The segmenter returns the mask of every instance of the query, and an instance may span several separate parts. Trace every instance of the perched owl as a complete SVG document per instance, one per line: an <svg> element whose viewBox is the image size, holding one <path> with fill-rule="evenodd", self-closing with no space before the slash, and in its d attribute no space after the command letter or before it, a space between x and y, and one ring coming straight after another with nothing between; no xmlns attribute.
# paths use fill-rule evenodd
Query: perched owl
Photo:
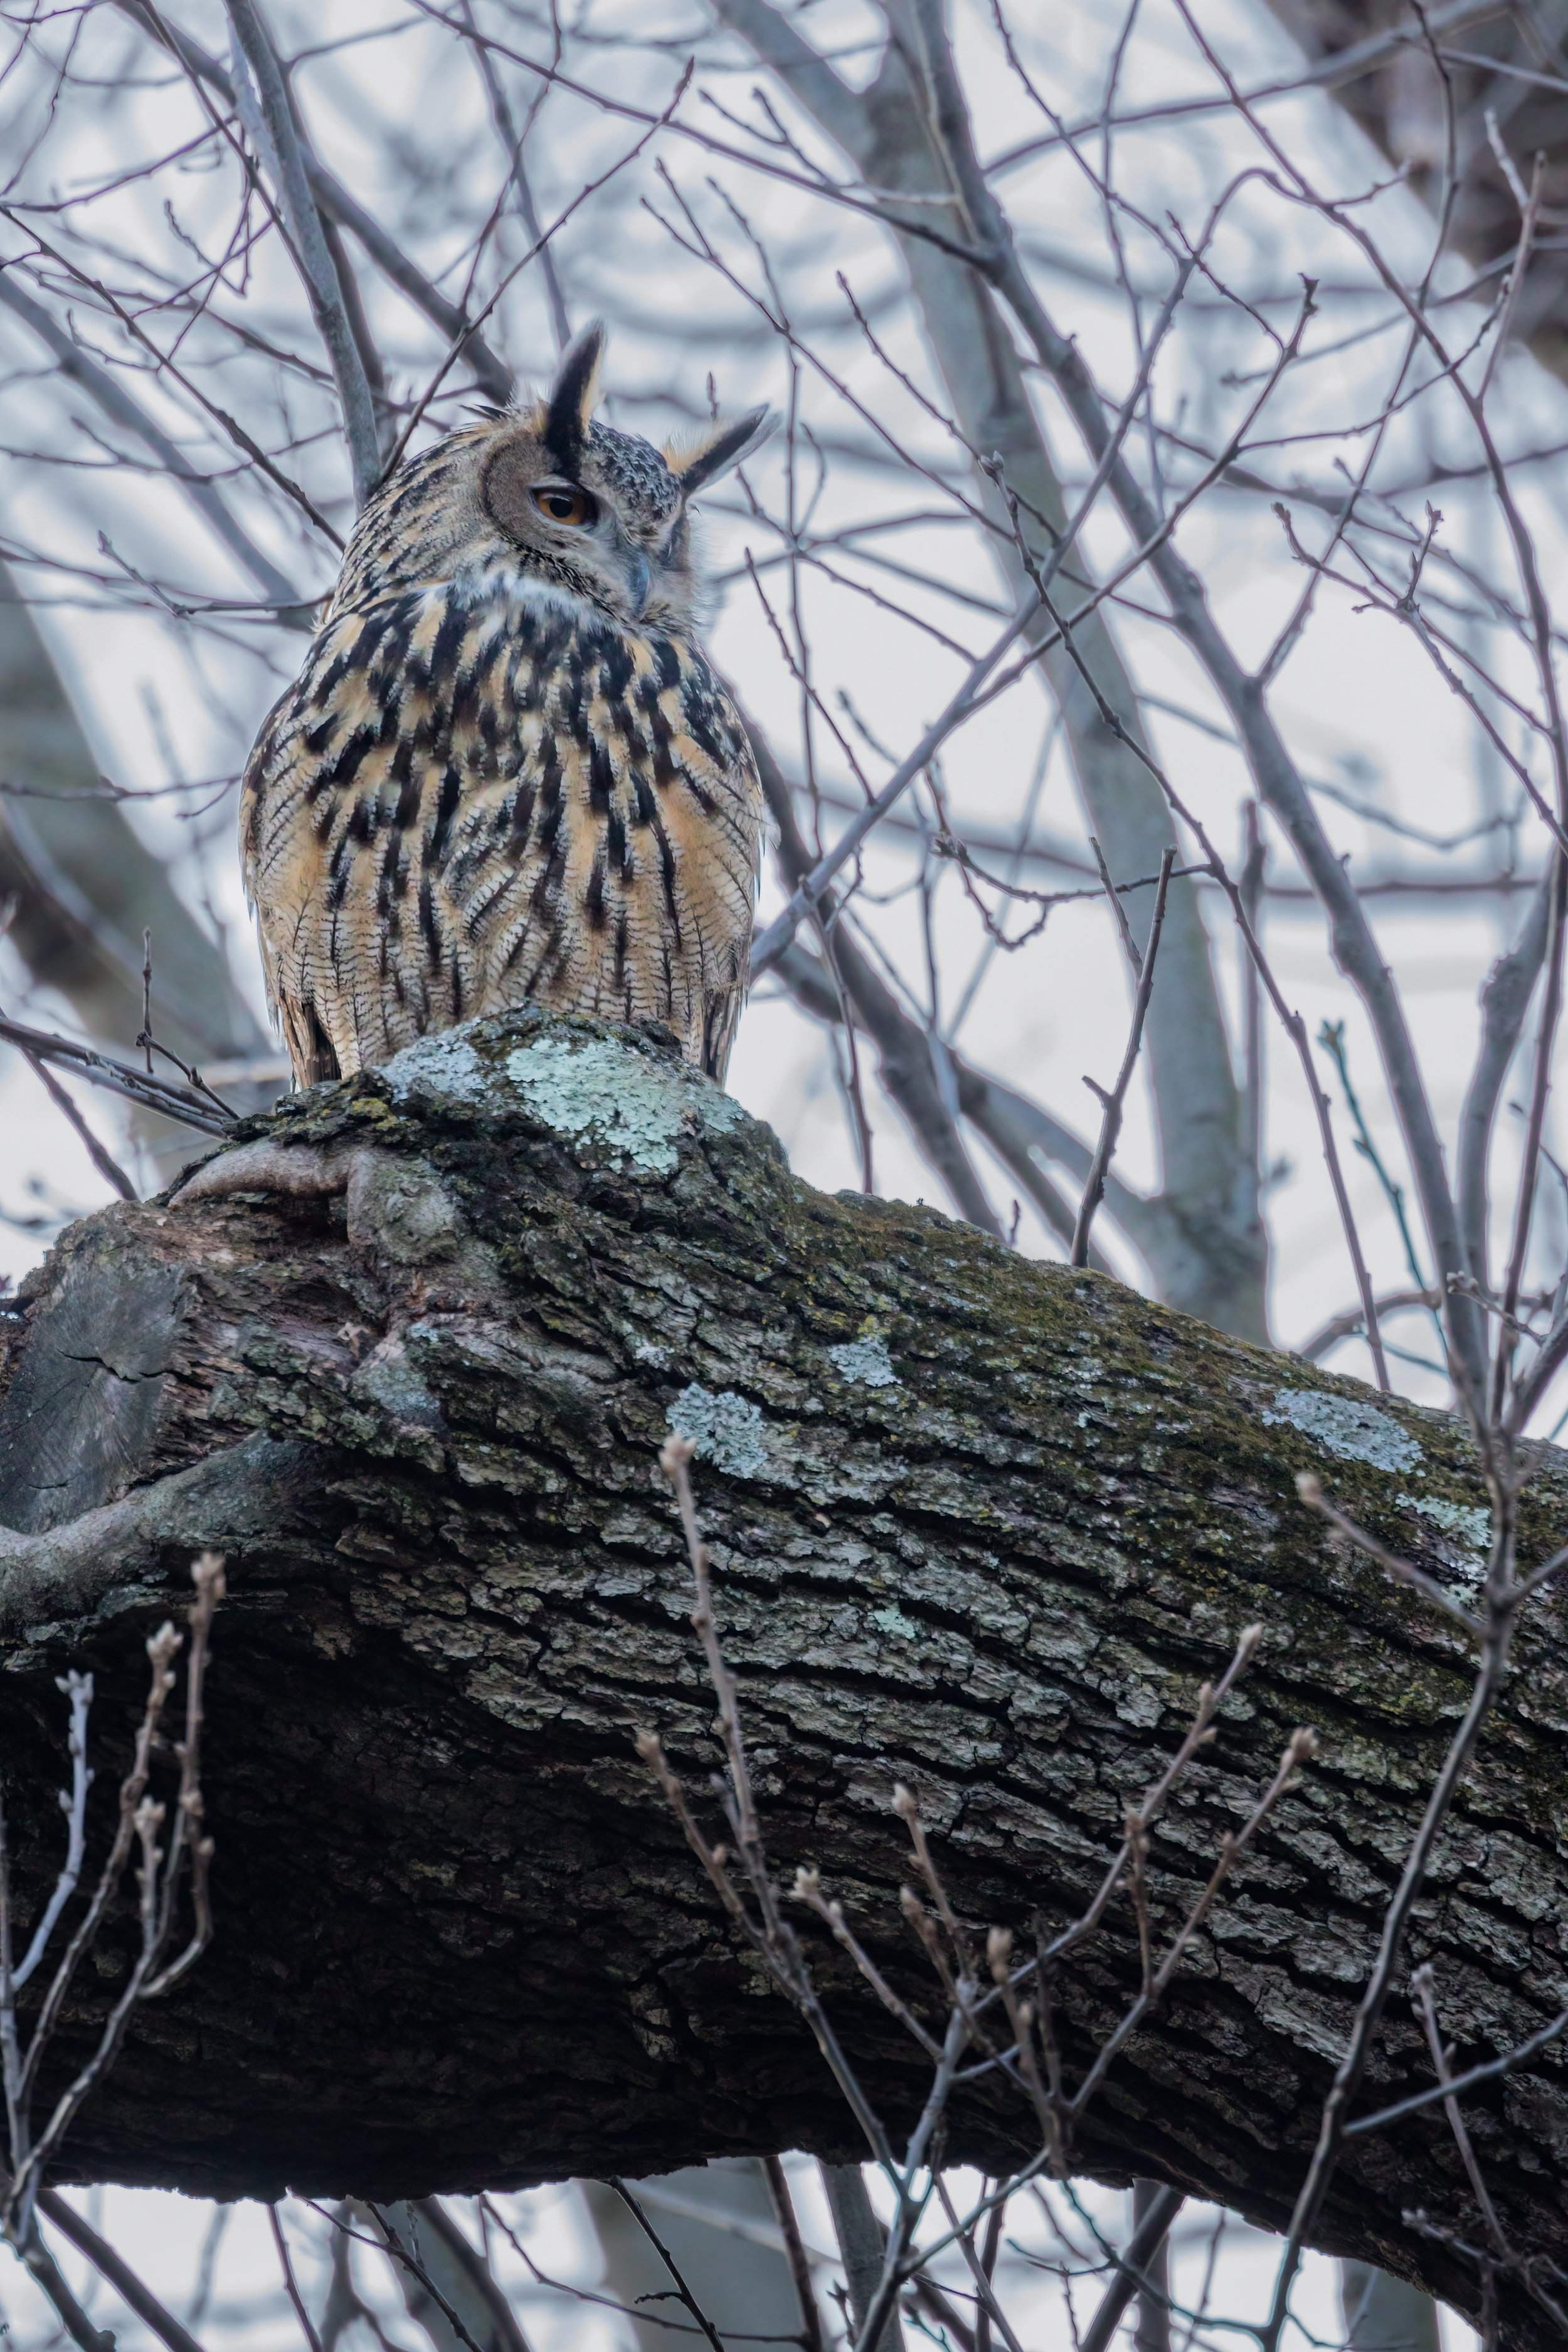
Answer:
<svg viewBox="0 0 1568 2352"><path fill-rule="evenodd" d="M420 1034L526 1003L671 1027L688 1059L722 1081L744 993L763 819L760 786L742 722L695 639L700 585L690 543L688 502L764 436L766 410L713 427L696 446L658 448L593 420L604 331L592 327L570 348L546 400L458 430L399 468L366 506L347 548L337 589L300 675L266 719L242 782L241 836L247 888L258 922L268 989L300 1084L379 1064Z"/></svg>

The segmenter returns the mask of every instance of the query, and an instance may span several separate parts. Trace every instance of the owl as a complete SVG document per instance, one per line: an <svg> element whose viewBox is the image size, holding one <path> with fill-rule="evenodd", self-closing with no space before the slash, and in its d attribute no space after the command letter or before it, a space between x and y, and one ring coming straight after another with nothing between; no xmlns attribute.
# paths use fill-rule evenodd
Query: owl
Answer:
<svg viewBox="0 0 1568 2352"><path fill-rule="evenodd" d="M697 642L701 585L691 541L689 503L766 436L766 410L716 425L691 446L658 447L595 420L604 331L592 327L567 351L547 398L455 431L395 471L365 507L348 545L336 589L300 674L266 719L242 781L241 832L246 886L258 921L269 993L300 1084L379 1065L419 1035L523 1004L670 1027L688 1060L722 1082L745 991L763 809L755 766L740 717Z"/></svg>

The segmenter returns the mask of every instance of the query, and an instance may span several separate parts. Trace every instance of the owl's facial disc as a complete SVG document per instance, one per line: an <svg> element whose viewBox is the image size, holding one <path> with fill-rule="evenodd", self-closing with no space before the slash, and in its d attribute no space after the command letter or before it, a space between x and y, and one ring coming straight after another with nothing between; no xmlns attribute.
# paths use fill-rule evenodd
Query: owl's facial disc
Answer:
<svg viewBox="0 0 1568 2352"><path fill-rule="evenodd" d="M563 472L531 434L506 438L490 455L481 473L481 498L491 521L542 575L605 606L626 620L637 621L647 612L663 561L652 530L640 513L624 513L615 479L599 480L595 451L584 448L586 468L595 477L594 488Z"/></svg>

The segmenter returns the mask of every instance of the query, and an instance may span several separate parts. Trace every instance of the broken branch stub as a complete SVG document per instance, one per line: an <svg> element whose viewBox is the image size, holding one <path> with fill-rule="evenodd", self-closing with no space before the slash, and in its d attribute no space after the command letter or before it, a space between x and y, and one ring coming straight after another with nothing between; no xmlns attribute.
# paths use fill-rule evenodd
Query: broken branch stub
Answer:
<svg viewBox="0 0 1568 2352"><path fill-rule="evenodd" d="M173 1201L115 1206L69 1230L9 1317L0 1417L0 1631L17 1853L47 1853L60 1669L91 1668L104 1727L131 1719L140 1645L205 1543L226 1554L230 1591L203 1767L216 1933L199 1970L137 2020L117 2067L72 2128L65 2171L224 2194L412 2196L802 2146L840 2161L864 2152L809 2032L765 1980L633 1746L645 1724L693 1791L721 1760L681 1529L658 1460L672 1430L694 1446L693 1476L768 1849L782 1885L818 1864L852 1932L847 1945L807 1902L785 1904L836 2032L889 2131L907 2132L930 2067L856 1957L939 2033L930 1972L899 1914L910 1853L890 1798L908 1786L964 1932L1054 1933L1080 1914L1246 1626L1268 1628L1255 1662L1150 1831L1139 1898L1166 1945L1298 1724L1318 1727L1319 1761L1274 1809L1194 1931L1157 2011L1119 2052L1085 2119L1076 2161L1220 2198L1271 2228L1287 2219L1403 1854L1473 1676L1469 1639L1300 1504L1296 1474L1316 1473L1348 1517L1460 1596L1475 1591L1487 1497L1456 1423L1226 1338L1092 1273L1036 1264L924 1207L818 1193L788 1175L774 1138L649 1034L525 1013L446 1034L236 1130L242 1151ZM1558 1850L1568 1632L1553 1586L1520 1625L1515 1670L1444 1839L1407 1957L1433 1965L1456 2074L1529 2038L1562 2003L1568 1871ZM1460 2224L1468 2183L1439 2106L1349 2144L1320 2237L1465 2301L1474 2276L1406 2210ZM1568 2072L1554 2042L1466 2109L1513 2240L1568 2257L1558 2182L1568 2136ZM1140 1917L1121 1896L1054 1977L1052 2028L1070 2094L1141 1985ZM1001 2171L1034 2140L1033 2119L978 2080L953 2097L947 2157ZM1365 2105L1387 2106L1432 2080L1421 2017L1396 2000L1382 2029ZM1556 1549L1568 1474L1552 1448L1525 1507L1522 1566ZM83 1988L61 2038L61 2064L89 2046L114 1978Z"/></svg>

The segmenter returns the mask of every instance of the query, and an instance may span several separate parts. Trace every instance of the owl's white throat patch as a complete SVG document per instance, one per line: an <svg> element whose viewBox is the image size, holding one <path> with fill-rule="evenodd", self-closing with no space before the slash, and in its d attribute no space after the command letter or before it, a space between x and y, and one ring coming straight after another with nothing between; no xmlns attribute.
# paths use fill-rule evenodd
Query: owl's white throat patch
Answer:
<svg viewBox="0 0 1568 2352"><path fill-rule="evenodd" d="M563 585L521 566L508 557L493 555L461 567L451 583L458 595L475 604L518 604L533 612L575 622L603 621L605 609Z"/></svg>

